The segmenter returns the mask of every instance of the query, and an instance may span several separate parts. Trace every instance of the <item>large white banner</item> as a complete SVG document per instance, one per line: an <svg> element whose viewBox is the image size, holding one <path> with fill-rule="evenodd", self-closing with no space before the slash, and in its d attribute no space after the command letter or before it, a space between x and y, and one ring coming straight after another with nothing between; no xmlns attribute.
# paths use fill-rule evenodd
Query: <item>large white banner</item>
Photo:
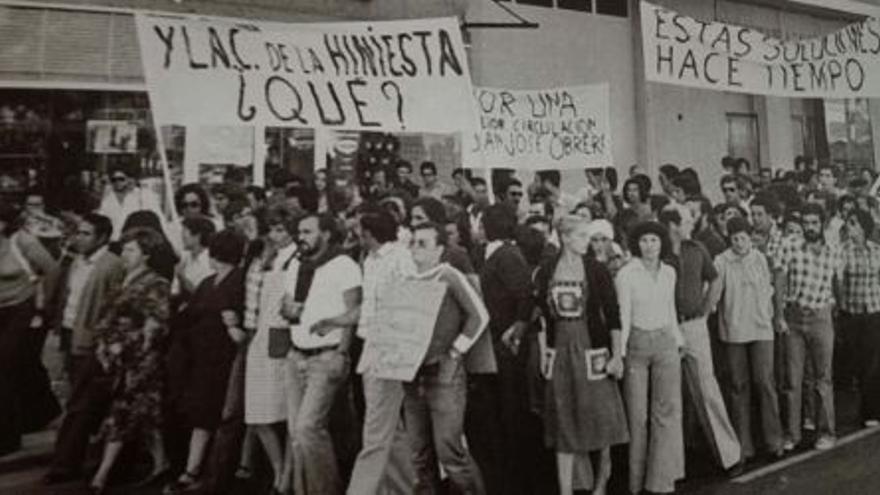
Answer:
<svg viewBox="0 0 880 495"><path fill-rule="evenodd" d="M641 1L641 22L646 78L651 81L702 88L756 94L797 97L831 98L880 97L880 19L871 18L822 37L790 41L783 41L750 28L717 22L705 22L647 2Z"/></svg>
<svg viewBox="0 0 880 495"><path fill-rule="evenodd" d="M175 15L164 16L140 13L135 16L151 106L162 124L289 126L384 131L457 132L476 128L476 115L471 101L472 89L466 54L456 18L374 22L293 24Z"/></svg>
<svg viewBox="0 0 880 495"><path fill-rule="evenodd" d="M474 97L480 120L480 128L475 132L465 135L463 142L463 166L475 168L495 167L534 170L547 169L578 169L613 166L609 110L609 88L606 84L532 90L519 90L479 87L474 89Z"/></svg>

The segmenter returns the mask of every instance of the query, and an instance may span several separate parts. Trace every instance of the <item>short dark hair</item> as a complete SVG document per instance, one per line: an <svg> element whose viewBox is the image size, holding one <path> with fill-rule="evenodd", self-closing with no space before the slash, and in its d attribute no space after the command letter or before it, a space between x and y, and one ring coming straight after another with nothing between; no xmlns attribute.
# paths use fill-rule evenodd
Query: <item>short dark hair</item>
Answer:
<svg viewBox="0 0 880 495"><path fill-rule="evenodd" d="M482 220L486 237L488 241L503 240L513 239L517 222L517 216L515 211L507 204L498 203L490 206L483 213Z"/></svg>
<svg viewBox="0 0 880 495"><path fill-rule="evenodd" d="M678 167L672 164L665 164L660 166L659 170L660 174L668 179L672 179L680 173Z"/></svg>
<svg viewBox="0 0 880 495"><path fill-rule="evenodd" d="M451 175L453 178L459 175L467 175L467 170L461 167L458 167L453 170Z"/></svg>
<svg viewBox="0 0 880 495"><path fill-rule="evenodd" d="M152 229L161 234L163 232L160 218L153 210L137 210L128 215L123 223L122 230L123 233L131 229L143 227Z"/></svg>
<svg viewBox="0 0 880 495"><path fill-rule="evenodd" d="M515 186L522 187L522 182L519 180L512 177L508 179L504 185L503 191L505 195L511 186Z"/></svg>
<svg viewBox="0 0 880 495"><path fill-rule="evenodd" d="M480 177L474 177L470 178L471 187L475 187L479 185L486 187L488 185L487 184L486 180Z"/></svg>
<svg viewBox="0 0 880 495"><path fill-rule="evenodd" d="M289 234L293 236L297 236L298 218L287 209L279 205L270 209L267 213L265 218L265 222L267 229L275 225L282 225Z"/></svg>
<svg viewBox="0 0 880 495"><path fill-rule="evenodd" d="M424 212L430 222L440 224L446 223L447 217L446 212L446 208L443 202L433 197L424 196L419 198L415 201L410 209L411 212L414 207L420 207Z"/></svg>
<svg viewBox="0 0 880 495"><path fill-rule="evenodd" d="M300 219L300 222L309 218L315 218L318 223L318 228L320 232L329 233L330 235L329 244L335 244L342 241L343 233L338 220L331 213L311 213L304 216Z"/></svg>
<svg viewBox="0 0 880 495"><path fill-rule="evenodd" d="M94 229L96 238L103 238L108 241L111 236L113 229L112 223L110 219L104 215L92 212L90 212L83 215L82 220L83 221L90 224Z"/></svg>
<svg viewBox="0 0 880 495"><path fill-rule="evenodd" d="M731 237L735 234L741 232L745 232L748 234L752 234L752 227L748 220L742 217L733 217L726 223L728 237Z"/></svg>
<svg viewBox="0 0 880 495"><path fill-rule="evenodd" d="M803 223L804 218L809 215L814 215L819 216L821 222L824 226L825 220L825 209L821 205L814 203L805 203L801 209L801 222Z"/></svg>
<svg viewBox="0 0 880 495"><path fill-rule="evenodd" d="M723 190L724 185L728 183L734 183L738 190L742 189L740 181L738 180L736 176L729 174L725 174L720 180L720 186Z"/></svg>
<svg viewBox="0 0 880 495"><path fill-rule="evenodd" d="M161 233L150 227L134 227L123 234L119 245L123 246L134 241L147 258L147 262L148 266L154 267L155 259L160 254L165 246L165 242Z"/></svg>
<svg viewBox="0 0 880 495"><path fill-rule="evenodd" d="M779 216L781 211L780 205L774 193L770 191L761 191L755 195L750 204L750 206L762 206L767 214L775 218Z"/></svg>
<svg viewBox="0 0 880 495"><path fill-rule="evenodd" d="M212 242L212 238L216 231L215 225L212 221L205 217L186 218L182 222L183 227L199 238L200 245L204 247L209 247Z"/></svg>
<svg viewBox="0 0 880 495"><path fill-rule="evenodd" d="M694 196L703 194L698 172L692 168L688 167L681 171L676 179L687 196Z"/></svg>
<svg viewBox="0 0 880 495"><path fill-rule="evenodd" d="M735 209L741 217L747 218L749 214L743 207L737 204L729 203L720 203L721 209L720 207L720 212L723 213L731 209Z"/></svg>
<svg viewBox="0 0 880 495"><path fill-rule="evenodd" d="M413 233L423 230L430 230L435 232L437 245L440 246L445 246L447 243L447 239L448 237L443 224L439 224L434 222L426 222L413 227Z"/></svg>
<svg viewBox="0 0 880 495"><path fill-rule="evenodd" d="M424 173L426 171L430 171L434 174L436 175L437 173L437 168L435 163L431 161L425 161L421 163L420 168L420 173Z"/></svg>
<svg viewBox="0 0 880 495"><path fill-rule="evenodd" d="M246 187L246 193L252 194L257 201L263 202L267 201L267 194L264 188L259 186L254 185L250 185Z"/></svg>
<svg viewBox="0 0 880 495"><path fill-rule="evenodd" d="M680 212L677 210L672 208L661 210L658 216L658 222L667 228L671 224L675 224L676 226L680 226L682 222L682 218Z"/></svg>
<svg viewBox="0 0 880 495"><path fill-rule="evenodd" d="M622 193L625 195L630 185L633 184L638 188L639 198L640 202L645 202L649 200L650 194L649 187L646 187L644 180L640 180L637 176L633 176L625 181Z"/></svg>
<svg viewBox="0 0 880 495"><path fill-rule="evenodd" d="M381 244L397 240L397 230L398 226L397 222L389 212L381 210L372 211L365 213L361 216L359 222L362 229L368 232Z"/></svg>
<svg viewBox="0 0 880 495"><path fill-rule="evenodd" d="M175 194L175 205L178 211L184 210L184 198L189 194L195 194L198 198L201 205L201 213L204 215L208 215L210 211L210 201L207 193L201 185L197 183L188 183L181 186Z"/></svg>
<svg viewBox="0 0 880 495"><path fill-rule="evenodd" d="M651 234L658 236L661 241L661 249L660 258L665 259L671 251L671 243L668 231L662 224L654 221L645 221L635 225L630 232L628 240L630 251L634 257L642 257L639 241L643 236Z"/></svg>
<svg viewBox="0 0 880 495"><path fill-rule="evenodd" d="M111 178L114 173L121 173L132 179L138 179L140 168L137 164L129 160L119 162L110 164L107 167L107 176Z"/></svg>
<svg viewBox="0 0 880 495"><path fill-rule="evenodd" d="M855 209L848 214L847 219L853 217L854 217L863 230L866 238L870 238L873 234L875 227L875 222L871 213L861 209Z"/></svg>
<svg viewBox="0 0 880 495"><path fill-rule="evenodd" d="M397 161L395 165L395 169L399 169L403 168L411 172L413 171L413 167L411 163L409 161L401 159Z"/></svg>
<svg viewBox="0 0 880 495"><path fill-rule="evenodd" d="M538 172L538 176L541 183L550 182L554 187L559 188L561 181L561 175L560 171L556 170L544 170Z"/></svg>
<svg viewBox="0 0 880 495"><path fill-rule="evenodd" d="M239 264L244 254L244 250L246 243L245 237L230 229L227 229L220 232L213 237L209 247L209 256L220 262L235 266Z"/></svg>
<svg viewBox="0 0 880 495"><path fill-rule="evenodd" d="M819 166L817 170L817 171L820 175L823 170L828 170L831 172L832 176L836 177L837 175L837 170L833 165L829 164L826 163Z"/></svg>

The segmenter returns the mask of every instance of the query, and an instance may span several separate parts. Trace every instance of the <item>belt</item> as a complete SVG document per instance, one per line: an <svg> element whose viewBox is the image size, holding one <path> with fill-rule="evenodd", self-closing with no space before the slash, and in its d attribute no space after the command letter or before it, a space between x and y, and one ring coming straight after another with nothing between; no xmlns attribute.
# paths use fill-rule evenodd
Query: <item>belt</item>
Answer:
<svg viewBox="0 0 880 495"><path fill-rule="evenodd" d="M333 346L325 346L313 348L302 348L293 346L293 350L298 353L302 354L307 357L315 356L324 352L330 351L334 351L338 349L338 344Z"/></svg>

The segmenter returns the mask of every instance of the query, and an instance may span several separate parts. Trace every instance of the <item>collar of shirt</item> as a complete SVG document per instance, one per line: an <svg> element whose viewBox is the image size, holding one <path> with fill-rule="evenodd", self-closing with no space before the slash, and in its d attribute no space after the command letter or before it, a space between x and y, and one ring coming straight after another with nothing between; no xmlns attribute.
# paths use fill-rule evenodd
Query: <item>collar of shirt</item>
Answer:
<svg viewBox="0 0 880 495"><path fill-rule="evenodd" d="M107 245L101 247L91 254L92 255L86 256L80 255L79 258L80 261L85 264L90 265L94 264L102 255L108 251Z"/></svg>
<svg viewBox="0 0 880 495"><path fill-rule="evenodd" d="M373 251L368 254L368 258L381 258L385 256L391 252L394 248L395 242L388 242L381 245L377 250Z"/></svg>
<svg viewBox="0 0 880 495"><path fill-rule="evenodd" d="M490 242L486 245L485 254L485 260L488 260L494 253L498 249L504 244L504 240L496 240Z"/></svg>

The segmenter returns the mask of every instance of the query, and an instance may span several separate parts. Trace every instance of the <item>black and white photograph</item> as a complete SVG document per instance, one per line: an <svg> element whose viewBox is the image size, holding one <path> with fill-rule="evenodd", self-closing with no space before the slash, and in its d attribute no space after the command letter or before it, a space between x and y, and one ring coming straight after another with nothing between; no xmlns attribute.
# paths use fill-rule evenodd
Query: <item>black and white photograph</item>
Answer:
<svg viewBox="0 0 880 495"><path fill-rule="evenodd" d="M0 495L877 495L880 487L880 0L0 0Z"/></svg>

